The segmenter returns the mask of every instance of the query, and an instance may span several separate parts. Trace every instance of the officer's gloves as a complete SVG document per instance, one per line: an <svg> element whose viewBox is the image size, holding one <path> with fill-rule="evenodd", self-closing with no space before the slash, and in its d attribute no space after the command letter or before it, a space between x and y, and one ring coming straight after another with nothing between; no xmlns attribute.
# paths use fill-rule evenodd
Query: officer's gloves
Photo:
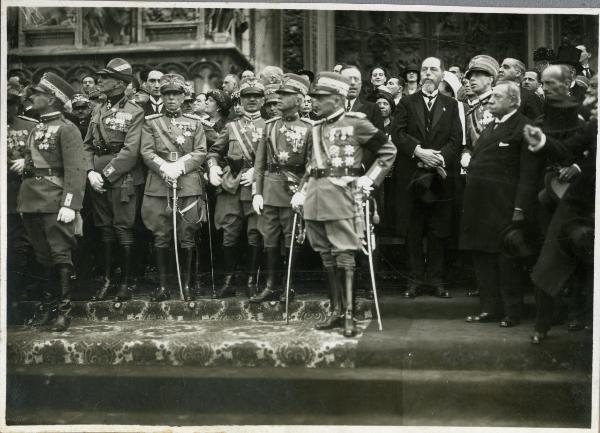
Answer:
<svg viewBox="0 0 600 433"><path fill-rule="evenodd" d="M184 173L184 168L183 164L179 162L174 162L170 163L164 162L160 167L160 171L163 177L170 181L176 180L179 177Z"/></svg>
<svg viewBox="0 0 600 433"><path fill-rule="evenodd" d="M361 188L362 189L364 194L369 195L370 193L373 189L373 182L371 178L365 175L364 175L360 177L359 177L356 182L357 187Z"/></svg>
<svg viewBox="0 0 600 433"><path fill-rule="evenodd" d="M209 168L209 180L212 185L216 187L221 185L223 181L221 177L223 173L222 169L219 165L214 165Z"/></svg>
<svg viewBox="0 0 600 433"><path fill-rule="evenodd" d="M244 186L251 186L254 181L254 167L252 167L249 169L241 175L241 181L240 183Z"/></svg>
<svg viewBox="0 0 600 433"><path fill-rule="evenodd" d="M101 173L92 170L88 172L88 179L93 190L99 193L103 193L107 191L104 188L104 180Z"/></svg>
<svg viewBox="0 0 600 433"><path fill-rule="evenodd" d="M259 215L260 215L263 208L264 202L263 196L259 194L255 194L253 198L252 205L255 212Z"/></svg>
<svg viewBox="0 0 600 433"><path fill-rule="evenodd" d="M72 222L75 218L75 212L73 209L66 207L61 207L58 214L57 219L58 222L68 223Z"/></svg>
<svg viewBox="0 0 600 433"><path fill-rule="evenodd" d="M467 169L470 163L471 158L471 154L467 152L466 152L462 154L460 162L461 166L463 169Z"/></svg>
<svg viewBox="0 0 600 433"><path fill-rule="evenodd" d="M291 203L292 208L297 212L299 212L302 207L303 207L305 199L305 195L303 192L299 191L300 192L297 192L292 196Z"/></svg>

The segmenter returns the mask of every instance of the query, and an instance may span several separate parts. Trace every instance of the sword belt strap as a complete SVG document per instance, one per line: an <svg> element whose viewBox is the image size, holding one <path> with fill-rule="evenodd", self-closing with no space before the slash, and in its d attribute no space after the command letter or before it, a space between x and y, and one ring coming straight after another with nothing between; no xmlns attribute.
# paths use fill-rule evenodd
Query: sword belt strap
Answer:
<svg viewBox="0 0 600 433"><path fill-rule="evenodd" d="M363 169L359 168L349 167L332 167L323 169L315 168L311 169L310 174L311 177L319 178L326 177L342 177L349 176L358 177L363 175Z"/></svg>

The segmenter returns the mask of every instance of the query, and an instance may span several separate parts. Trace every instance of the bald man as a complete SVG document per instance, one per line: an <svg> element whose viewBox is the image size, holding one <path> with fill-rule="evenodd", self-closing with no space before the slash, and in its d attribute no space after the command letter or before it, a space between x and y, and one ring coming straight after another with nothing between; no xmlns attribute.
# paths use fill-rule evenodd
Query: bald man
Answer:
<svg viewBox="0 0 600 433"><path fill-rule="evenodd" d="M515 82L519 87L525 75L526 69L524 63L517 59L511 58L505 58L501 64L498 73L498 82ZM521 87L521 104L519 110L521 113L531 120L535 119L543 112L543 105L540 99L531 91Z"/></svg>

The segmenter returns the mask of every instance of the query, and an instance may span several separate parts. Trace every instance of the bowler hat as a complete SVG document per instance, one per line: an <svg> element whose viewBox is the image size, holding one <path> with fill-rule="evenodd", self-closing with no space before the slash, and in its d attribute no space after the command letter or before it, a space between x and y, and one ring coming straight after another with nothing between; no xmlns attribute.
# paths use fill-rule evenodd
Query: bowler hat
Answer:
<svg viewBox="0 0 600 433"><path fill-rule="evenodd" d="M587 264L593 264L594 258L594 221L592 218L579 217L569 220L564 223L559 232L559 245L562 251L569 256L573 256Z"/></svg>
<svg viewBox="0 0 600 433"><path fill-rule="evenodd" d="M553 50L554 49L543 47L539 47L533 51L533 60L536 61L553 61L555 58L555 54Z"/></svg>
<svg viewBox="0 0 600 433"><path fill-rule="evenodd" d="M319 95L337 95L346 97L348 95L348 91L350 87L350 82L348 78L335 72L324 71L319 73L309 93L310 96Z"/></svg>
<svg viewBox="0 0 600 433"><path fill-rule="evenodd" d="M532 256L536 253L535 242L532 231L530 228L523 224L510 223L501 233L501 249L503 253L512 258L524 258Z"/></svg>
<svg viewBox="0 0 600 433"><path fill-rule="evenodd" d="M559 47L556 59L551 62L553 64L564 64L569 65L575 67L579 67L579 62L580 56L582 51L574 46L570 45L563 45Z"/></svg>
<svg viewBox="0 0 600 433"><path fill-rule="evenodd" d="M96 72L97 75L107 75L115 78L130 83L133 79L133 71L132 67L128 62L121 58L114 58L109 61L106 67Z"/></svg>
<svg viewBox="0 0 600 433"><path fill-rule="evenodd" d="M70 84L53 72L45 72L42 76L38 84L32 87L33 90L54 96L64 104L70 101L75 93L74 89Z"/></svg>

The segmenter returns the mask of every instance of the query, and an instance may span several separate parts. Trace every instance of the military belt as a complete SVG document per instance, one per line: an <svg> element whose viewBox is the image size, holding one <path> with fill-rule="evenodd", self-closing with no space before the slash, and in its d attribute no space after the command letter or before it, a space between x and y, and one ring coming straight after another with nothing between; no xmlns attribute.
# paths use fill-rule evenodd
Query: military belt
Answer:
<svg viewBox="0 0 600 433"><path fill-rule="evenodd" d="M104 142L99 143L101 144L96 144L94 148L94 154L98 156L100 156L119 153L122 147L121 145L111 146L109 145Z"/></svg>
<svg viewBox="0 0 600 433"><path fill-rule="evenodd" d="M331 167L329 168L321 169L315 168L311 169L310 174L311 177L319 178L326 177L337 177L352 176L357 177L363 175L363 169L359 168L351 167Z"/></svg>
<svg viewBox="0 0 600 433"><path fill-rule="evenodd" d="M31 170L25 170L23 176L26 177L63 177L65 171L61 168L34 168Z"/></svg>
<svg viewBox="0 0 600 433"><path fill-rule="evenodd" d="M296 164L282 165L274 163L268 163L267 166L267 170L272 173L279 173L283 170L291 171L292 172L296 174L300 174L304 171L305 167L303 164Z"/></svg>
<svg viewBox="0 0 600 433"><path fill-rule="evenodd" d="M170 151L166 152L160 151L156 153L162 158L170 162L175 162L181 157L186 155L180 152Z"/></svg>

